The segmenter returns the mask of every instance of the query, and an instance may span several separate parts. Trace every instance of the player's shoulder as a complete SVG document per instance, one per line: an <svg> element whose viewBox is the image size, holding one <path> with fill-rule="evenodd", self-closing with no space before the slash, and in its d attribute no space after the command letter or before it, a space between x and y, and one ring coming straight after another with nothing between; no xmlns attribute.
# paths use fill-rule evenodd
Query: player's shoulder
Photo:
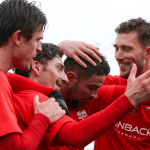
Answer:
<svg viewBox="0 0 150 150"><path fill-rule="evenodd" d="M23 99L22 100L24 99L26 103L29 102L33 102L33 98L37 95L39 96L39 101L42 102L43 102L49 99L50 98L46 95L38 91L32 90L24 90L14 93L14 97L17 99L21 99L19 100Z"/></svg>
<svg viewBox="0 0 150 150"><path fill-rule="evenodd" d="M127 85L127 80L123 78L122 77L117 75L113 76L109 74L109 76L108 74L104 82L104 85Z"/></svg>

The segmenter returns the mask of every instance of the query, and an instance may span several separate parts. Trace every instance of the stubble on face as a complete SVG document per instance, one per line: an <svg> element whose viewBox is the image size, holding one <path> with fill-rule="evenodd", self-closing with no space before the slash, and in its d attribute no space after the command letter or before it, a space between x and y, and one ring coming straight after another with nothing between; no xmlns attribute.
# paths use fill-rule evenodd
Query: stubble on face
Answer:
<svg viewBox="0 0 150 150"><path fill-rule="evenodd" d="M144 63L143 62L144 62L144 58L143 55L138 58L137 59L137 60L131 63L135 63L137 67L137 74L136 74L136 77L142 74L144 68ZM124 73L125 72L120 70L120 75L122 78L128 79L129 76L132 68L132 66L130 68L126 73ZM131 64L132 65L132 64Z"/></svg>
<svg viewBox="0 0 150 150"><path fill-rule="evenodd" d="M132 68L132 64L135 63L137 66L137 76L138 76L143 73L143 69L145 68L145 62L144 58L145 53L145 49L143 49L140 43L138 37L137 39L138 35L136 32L132 32L128 33L121 33L117 35L115 45L114 43L115 50L116 48L115 55L116 59L120 68L120 76L127 79L129 76Z"/></svg>
<svg viewBox="0 0 150 150"><path fill-rule="evenodd" d="M82 97L84 98L79 98L80 93L81 95L80 91L79 86L78 87L79 83L77 81L74 86L67 89L67 104L69 107L76 108L80 106L87 100L91 99L91 97L87 97L83 95Z"/></svg>

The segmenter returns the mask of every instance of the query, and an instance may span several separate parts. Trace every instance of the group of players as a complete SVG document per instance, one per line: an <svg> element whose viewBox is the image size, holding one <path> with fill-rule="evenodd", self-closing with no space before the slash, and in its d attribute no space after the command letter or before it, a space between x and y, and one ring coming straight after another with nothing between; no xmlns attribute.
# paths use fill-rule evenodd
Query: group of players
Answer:
<svg viewBox="0 0 150 150"><path fill-rule="evenodd" d="M150 130L149 126L150 122L150 69L150 23L141 18L132 19L122 23L117 27L115 31L117 35L114 46L115 50L115 57L118 63L120 70L120 76L110 76L110 68L108 63L95 46L83 42L71 41L63 41L57 46L50 43L40 43L43 38L43 33L47 23L45 15L34 3L23 0L5 0L0 5L0 82L0 93L0 116L1 120L0 127L0 149L16 149L59 150L78 150L83 149L86 145L95 140L94 150L101 150L146 149L150 149ZM61 58L64 53L67 57L63 64ZM6 73L13 68L15 73Z"/></svg>

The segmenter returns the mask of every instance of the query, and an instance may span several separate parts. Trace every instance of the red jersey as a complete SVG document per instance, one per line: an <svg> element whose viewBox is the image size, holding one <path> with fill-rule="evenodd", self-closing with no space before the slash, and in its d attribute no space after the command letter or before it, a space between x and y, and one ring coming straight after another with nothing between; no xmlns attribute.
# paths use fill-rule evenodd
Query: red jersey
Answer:
<svg viewBox="0 0 150 150"><path fill-rule="evenodd" d="M43 102L49 99L49 97L45 96L49 94L55 89L50 87L45 86L26 78L19 75L14 74L10 73L7 73L7 77L12 88L14 93L14 97L16 113L18 121L18 123L22 130L25 130L30 123L34 115L33 110L33 99L37 94L39 97L39 101L42 102ZM59 147L59 144L53 141L52 141L60 129L65 123L75 121L69 117L65 115L58 121L51 125L42 141L40 143L36 150L46 150L50 148L50 144L52 149L53 146L54 147ZM36 89L37 91L33 90Z"/></svg>
<svg viewBox="0 0 150 150"><path fill-rule="evenodd" d="M82 148L88 144L92 141L100 136L112 126L121 118L133 108L132 104L130 102L125 95L119 96L125 92L125 87L110 86L106 86L99 89L99 95L98 99L94 100L94 99L88 101L82 106L80 108L74 109L69 108L70 112L70 116L80 122L74 122L73 120L66 116L61 119L52 125L53 127L49 129L49 131L46 135L43 140L40 144L38 148L43 149L49 147L49 149L58 149L62 150L67 149L78 149ZM47 100L47 97L41 93L31 90L25 90L21 89L23 90L15 94L17 111L18 121L22 129L26 128L26 124L28 124L32 118L33 113L32 106L32 99L37 93L42 101ZM22 77L25 82L24 84L28 84L30 80ZM109 104L115 99L117 100L110 105ZM36 90L41 90L38 86ZM99 104L99 99L101 99L101 104ZM108 99L107 103L105 103L105 99ZM88 117L86 116L93 114L95 114ZM109 105L106 109L103 109L108 105ZM31 84L29 89L32 89ZM63 143L66 146L62 146ZM45 91L42 89L43 93ZM101 109L103 111L98 111ZM115 98L119 97L118 99ZM81 119L86 118L83 120ZM36 88L36 86L33 87ZM10 82L13 83L15 82ZM53 143L52 141L53 138Z"/></svg>
<svg viewBox="0 0 150 150"><path fill-rule="evenodd" d="M21 129L20 128L17 123L17 120L14 107L14 99L12 90L10 86L7 78L5 74L0 70L0 90L1 88L0 93L0 117L1 121L0 126L0 137L1 137L8 134L13 133L22 133Z"/></svg>
<svg viewBox="0 0 150 150"><path fill-rule="evenodd" d="M31 121L30 126L29 125L23 133L19 126L17 120L15 109L15 99L14 99L12 90L10 86L7 78L5 74L0 70L0 83L1 81L0 88L0 105L1 109L0 113L1 117L0 129L1 127L0 134L1 139L0 142L0 149L4 150L5 149L26 149L30 150L31 149L35 149L41 140L41 139L46 131L46 130L50 124L50 122L48 118L42 114L39 113L39 114L34 115L34 119Z"/></svg>
<svg viewBox="0 0 150 150"><path fill-rule="evenodd" d="M96 140L95 141L94 150L130 150L128 149L137 150L149 150L150 148L150 102L150 98L149 100L139 106L134 109L118 122L111 128L105 133ZM106 81L105 84L115 84L126 85L125 80L119 76L115 76L113 82L113 76L108 76L108 80L106 77ZM109 82L110 80L111 78L111 83ZM107 98L106 101L107 103Z"/></svg>
<svg viewBox="0 0 150 150"><path fill-rule="evenodd" d="M122 76L116 76L118 75L113 76L109 74L109 76L108 74L103 84L104 85L127 85L127 80L121 77Z"/></svg>

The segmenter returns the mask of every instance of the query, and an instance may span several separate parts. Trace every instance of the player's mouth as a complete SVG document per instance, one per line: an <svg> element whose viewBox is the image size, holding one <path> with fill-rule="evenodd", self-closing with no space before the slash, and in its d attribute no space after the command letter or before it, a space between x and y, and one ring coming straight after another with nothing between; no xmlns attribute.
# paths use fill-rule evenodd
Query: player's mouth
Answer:
<svg viewBox="0 0 150 150"><path fill-rule="evenodd" d="M118 63L121 70L126 68L130 63Z"/></svg>
<svg viewBox="0 0 150 150"><path fill-rule="evenodd" d="M60 89L62 86L62 82L59 80L58 81L57 79L56 84Z"/></svg>

